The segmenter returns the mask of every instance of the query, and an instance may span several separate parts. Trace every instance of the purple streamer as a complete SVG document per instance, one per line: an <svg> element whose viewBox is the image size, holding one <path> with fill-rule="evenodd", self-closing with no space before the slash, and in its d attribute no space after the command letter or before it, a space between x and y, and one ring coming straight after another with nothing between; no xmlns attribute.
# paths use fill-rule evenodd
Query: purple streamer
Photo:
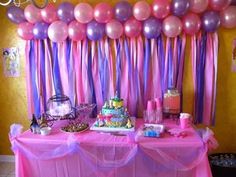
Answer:
<svg viewBox="0 0 236 177"><path fill-rule="evenodd" d="M147 99L147 95L148 89L147 91L148 79L149 70L150 60L150 56L151 52L150 47L150 39L146 39L145 37L145 50L144 65L144 105L146 105L146 102L148 98Z"/></svg>
<svg viewBox="0 0 236 177"><path fill-rule="evenodd" d="M172 46L172 42L170 40L168 48L168 74L167 78L168 82L168 88L172 88L174 87L173 83L174 85L173 76L174 72L173 71L173 53L172 49L173 50Z"/></svg>
<svg viewBox="0 0 236 177"><path fill-rule="evenodd" d="M40 59L40 68L41 76L42 92L43 104L44 112L46 112L47 101L46 98L46 80L45 65L45 46L43 40L40 40L40 52L41 50L40 54L41 52Z"/></svg>
<svg viewBox="0 0 236 177"><path fill-rule="evenodd" d="M206 40L207 36L206 33L204 33L200 42L200 44L199 48L200 52L199 65L197 65L197 84L197 92L198 96L196 100L197 101L196 106L197 106L195 110L196 110L196 115L197 123L201 123L203 120L203 108L204 86L204 77L205 69L206 51Z"/></svg>
<svg viewBox="0 0 236 177"><path fill-rule="evenodd" d="M130 47L128 43L128 39L126 38L125 37L124 42L125 52L126 58L128 61L128 73L129 81L131 78L132 72L132 68L130 54Z"/></svg>
<svg viewBox="0 0 236 177"><path fill-rule="evenodd" d="M35 48L34 42L36 41L31 40L30 43L30 49L29 54L30 58L29 56L30 67L31 81L33 92L32 90L33 94L34 111L34 113L36 117L36 118L40 118L40 96L38 88L37 90L37 85L36 81L37 81L36 77L37 67L35 62L35 58L36 56L34 48Z"/></svg>
<svg viewBox="0 0 236 177"><path fill-rule="evenodd" d="M157 39L158 52L159 58L159 66L160 74L161 82L162 94L162 98L165 92L164 78L165 68L165 55L163 43L163 38L161 34Z"/></svg>
<svg viewBox="0 0 236 177"><path fill-rule="evenodd" d="M96 104L97 103L96 98L96 94L95 92L93 79L92 74L92 50L90 47L88 50L88 62L87 71L89 84L90 90L90 92L92 96L92 103ZM95 117L96 117L97 111L97 107L95 107L92 113L92 116ZM87 47L88 49L88 46Z"/></svg>
<svg viewBox="0 0 236 177"><path fill-rule="evenodd" d="M116 77L117 75L116 82L116 89L118 97L120 97L120 93L121 85L120 86L121 82L121 57L120 52L121 54L120 48L120 44L118 40L118 39L114 42L116 42L116 49L117 47L116 56Z"/></svg>
<svg viewBox="0 0 236 177"><path fill-rule="evenodd" d="M57 43L54 43L53 41L53 81L56 95L58 95L62 94L62 87L60 73L59 69L58 56L58 48Z"/></svg>

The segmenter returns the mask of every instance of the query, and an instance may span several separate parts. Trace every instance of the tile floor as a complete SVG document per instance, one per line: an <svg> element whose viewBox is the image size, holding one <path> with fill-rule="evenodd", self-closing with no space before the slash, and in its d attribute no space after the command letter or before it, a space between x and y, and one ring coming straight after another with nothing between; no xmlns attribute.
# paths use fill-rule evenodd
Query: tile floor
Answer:
<svg viewBox="0 0 236 177"><path fill-rule="evenodd" d="M0 177L15 177L15 168L14 164L15 165L14 163L6 162L0 162Z"/></svg>

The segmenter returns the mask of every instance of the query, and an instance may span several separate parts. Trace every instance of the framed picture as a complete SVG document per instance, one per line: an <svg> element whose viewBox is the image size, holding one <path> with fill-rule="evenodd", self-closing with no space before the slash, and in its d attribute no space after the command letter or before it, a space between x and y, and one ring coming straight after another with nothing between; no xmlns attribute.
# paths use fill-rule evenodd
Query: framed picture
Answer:
<svg viewBox="0 0 236 177"><path fill-rule="evenodd" d="M12 47L10 48L4 48L3 51L3 61L4 75L7 77L19 77L20 75L20 64L19 49L16 47Z"/></svg>

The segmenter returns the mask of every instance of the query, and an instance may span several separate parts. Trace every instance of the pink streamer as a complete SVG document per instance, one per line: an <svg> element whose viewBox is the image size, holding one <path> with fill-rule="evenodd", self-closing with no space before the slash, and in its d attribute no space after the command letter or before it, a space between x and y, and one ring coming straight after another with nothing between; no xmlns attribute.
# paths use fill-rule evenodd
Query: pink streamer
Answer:
<svg viewBox="0 0 236 177"><path fill-rule="evenodd" d="M168 51L169 43L171 42L171 38L167 38L166 41L165 57L165 62L164 77L164 91L166 91L168 87L168 56L169 58Z"/></svg>
<svg viewBox="0 0 236 177"><path fill-rule="evenodd" d="M30 58L29 57L30 45L30 41L26 41L25 48L25 52L26 64L25 68L26 78L26 83L27 93L27 97L28 105L27 103L28 109L28 118L31 119L32 117L32 112L34 112L33 108L32 97L32 91L31 84L30 80L31 82L30 66L29 62Z"/></svg>
<svg viewBox="0 0 236 177"><path fill-rule="evenodd" d="M92 101L91 93L89 93L90 88L89 90L88 73L87 75L88 71L87 69L88 65L88 41L87 39L83 41L82 54L82 75L83 83L84 97L84 101L88 103Z"/></svg>
<svg viewBox="0 0 236 177"><path fill-rule="evenodd" d="M52 79L53 78L52 71L52 56L50 43L47 42L47 39L44 40L45 48L45 68L46 76L45 74L46 93L46 97L47 101L52 95L55 95L55 91L54 86Z"/></svg>
<svg viewBox="0 0 236 177"><path fill-rule="evenodd" d="M67 61L66 54L66 42L61 42L63 43L58 43L58 60L60 72L61 81L62 85L62 88L63 92L61 92L67 96L69 95L69 90L68 73L67 66L66 59Z"/></svg>
<svg viewBox="0 0 236 177"><path fill-rule="evenodd" d="M218 60L218 52L219 48L218 43L218 35L219 34L215 33L213 35L213 52L214 68L214 80L213 91L212 106L212 122L211 122L214 126L215 122L215 117L216 101L216 96L217 80L217 76Z"/></svg>
<svg viewBox="0 0 236 177"><path fill-rule="evenodd" d="M77 42L77 46L75 45L73 45L72 52L73 52L75 67L74 66L75 70L75 83L77 99L77 104L82 103L85 101L84 98L83 81L82 76L82 64L81 60L83 59L81 59L82 55L81 57L82 51L82 43L83 42L79 41Z"/></svg>
<svg viewBox="0 0 236 177"><path fill-rule="evenodd" d="M144 52L142 36L139 36L137 40L137 53L138 51L137 56L137 62L138 78L138 86L137 90L138 94L137 97L138 95L138 110L143 110L144 103L143 94L144 90L143 85L143 74L144 58Z"/></svg>
<svg viewBox="0 0 236 177"><path fill-rule="evenodd" d="M91 45L92 61L92 73L93 77L94 87L96 98L97 106L98 110L102 110L101 109L103 105L102 90L102 88L101 83L99 75L99 71L98 60L96 49L96 42L94 41L92 41Z"/></svg>
<svg viewBox="0 0 236 177"><path fill-rule="evenodd" d="M205 74L204 91L204 101L203 118L203 122L205 125L209 125L210 124L211 114L212 99L213 83L214 76L213 75L213 65L214 61L213 54L212 37L210 33L208 33L207 36L207 49L206 53L205 70Z"/></svg>
<svg viewBox="0 0 236 177"><path fill-rule="evenodd" d="M184 33L182 36L182 41L181 56L179 65L176 70L178 70L178 75L176 79L177 79L177 84L176 86L178 90L182 92L183 75L184 71L184 66L185 56L186 40L186 36Z"/></svg>
<svg viewBox="0 0 236 177"><path fill-rule="evenodd" d="M162 97L161 88L160 72L159 67L159 63L158 59L157 48L156 39L152 39L151 41L151 45L152 61L152 67L153 75L152 73L153 77L153 98L160 98Z"/></svg>
<svg viewBox="0 0 236 177"><path fill-rule="evenodd" d="M108 38L106 38L105 41L104 46L105 50L103 51L105 51L105 55L108 60L109 72L109 92L107 96L109 97L107 98L112 97L113 97L115 93L115 86L114 86L115 84L114 79L115 81L114 76L115 78L114 73L113 58L112 52L112 48L109 44Z"/></svg>

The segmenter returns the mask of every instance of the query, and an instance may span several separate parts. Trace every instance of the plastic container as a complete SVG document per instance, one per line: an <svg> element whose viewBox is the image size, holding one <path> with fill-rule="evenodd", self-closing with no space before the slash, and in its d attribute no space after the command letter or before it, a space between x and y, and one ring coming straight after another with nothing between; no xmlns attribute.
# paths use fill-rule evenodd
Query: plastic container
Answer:
<svg viewBox="0 0 236 177"><path fill-rule="evenodd" d="M213 154L209 155L209 161L211 166L212 172L213 177L235 177L236 175L236 153L215 153L217 154Z"/></svg>

